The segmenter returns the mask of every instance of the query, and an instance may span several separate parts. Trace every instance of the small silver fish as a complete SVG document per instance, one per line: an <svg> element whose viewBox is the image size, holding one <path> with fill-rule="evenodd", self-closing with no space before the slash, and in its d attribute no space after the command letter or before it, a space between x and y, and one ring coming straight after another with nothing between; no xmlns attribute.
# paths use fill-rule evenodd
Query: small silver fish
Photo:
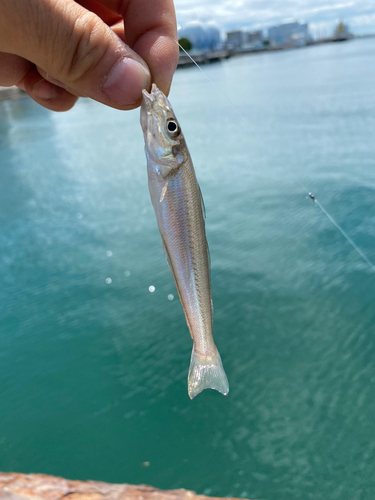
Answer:
<svg viewBox="0 0 375 500"><path fill-rule="evenodd" d="M144 136L147 161L149 190L164 248L174 279L190 333L194 342L188 378L188 390L191 400L205 388L215 389L225 395L229 392L228 381L217 349L212 336L212 309L209 255L205 232L204 205L191 158L183 134L169 102L163 93L153 84L151 94L143 89L143 100L141 108L141 124Z"/></svg>

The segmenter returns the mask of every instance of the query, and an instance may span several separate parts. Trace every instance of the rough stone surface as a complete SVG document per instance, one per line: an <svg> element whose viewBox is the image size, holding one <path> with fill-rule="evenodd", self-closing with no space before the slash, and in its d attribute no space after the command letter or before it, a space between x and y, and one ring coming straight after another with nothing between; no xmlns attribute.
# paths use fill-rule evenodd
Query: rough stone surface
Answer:
<svg viewBox="0 0 375 500"><path fill-rule="evenodd" d="M67 480L63 478L39 474L0 473L0 500L97 500L215 500L215 497L207 497L203 495L197 495L193 492L185 489L171 490L160 490L149 486L141 485L115 484L93 481L85 481Z"/></svg>
<svg viewBox="0 0 375 500"><path fill-rule="evenodd" d="M22 90L14 86L12 87L1 87L0 85L0 101L9 100L13 100L25 97L27 97L27 93Z"/></svg>

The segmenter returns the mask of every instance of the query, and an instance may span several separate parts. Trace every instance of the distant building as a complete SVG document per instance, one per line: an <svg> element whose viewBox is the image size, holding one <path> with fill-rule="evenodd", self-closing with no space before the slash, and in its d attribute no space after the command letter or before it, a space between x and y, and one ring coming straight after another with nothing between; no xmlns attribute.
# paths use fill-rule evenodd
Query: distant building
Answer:
<svg viewBox="0 0 375 500"><path fill-rule="evenodd" d="M301 24L297 22L293 22L269 28L268 33L268 37L271 44L276 47L292 47L305 46L308 42L310 40L310 36L308 30L308 24Z"/></svg>
<svg viewBox="0 0 375 500"><path fill-rule="evenodd" d="M191 22L184 27L178 30L178 38L187 38L192 44L193 50L214 50L220 48L221 45L220 32L219 28L217 26L210 23Z"/></svg>
<svg viewBox="0 0 375 500"><path fill-rule="evenodd" d="M238 48L242 47L244 39L244 33L240 30L236 30L234 31L230 31L226 33L227 37L227 46L231 48Z"/></svg>
<svg viewBox="0 0 375 500"><path fill-rule="evenodd" d="M247 32L243 35L245 35L245 43L252 44L262 43L263 42L263 38L262 31L258 30L260 31Z"/></svg>

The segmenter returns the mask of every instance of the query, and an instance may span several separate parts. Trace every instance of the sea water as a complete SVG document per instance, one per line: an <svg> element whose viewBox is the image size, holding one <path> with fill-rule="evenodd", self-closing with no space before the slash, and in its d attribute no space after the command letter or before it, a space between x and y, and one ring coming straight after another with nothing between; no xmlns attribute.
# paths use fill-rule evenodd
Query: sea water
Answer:
<svg viewBox="0 0 375 500"><path fill-rule="evenodd" d="M163 249L149 197L139 111L120 112L83 99L69 113L55 114L27 99L0 103L0 471L48 473L70 478L149 484L162 488L188 488L209 495L285 500L313 499L374 500L375 488L375 275L301 187L300 182L312 193L371 260L375 259L375 38L238 57L203 69L234 104L230 104L194 66L176 72L170 98L186 137L205 199L207 236L211 254L215 337L231 385L228 397L206 390L191 402L187 394L187 375L192 344Z"/></svg>

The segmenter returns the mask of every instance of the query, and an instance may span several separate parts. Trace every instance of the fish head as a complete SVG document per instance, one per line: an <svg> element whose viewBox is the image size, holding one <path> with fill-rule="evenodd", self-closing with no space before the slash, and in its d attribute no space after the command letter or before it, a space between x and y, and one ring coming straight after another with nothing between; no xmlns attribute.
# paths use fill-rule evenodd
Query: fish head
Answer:
<svg viewBox="0 0 375 500"><path fill-rule="evenodd" d="M143 131L145 143L145 148L148 155L153 162L167 166L171 168L176 167L184 161L185 140L179 124L171 106L165 95L153 83L151 92L149 93L145 90L142 91L143 97L141 108L141 126Z"/></svg>

